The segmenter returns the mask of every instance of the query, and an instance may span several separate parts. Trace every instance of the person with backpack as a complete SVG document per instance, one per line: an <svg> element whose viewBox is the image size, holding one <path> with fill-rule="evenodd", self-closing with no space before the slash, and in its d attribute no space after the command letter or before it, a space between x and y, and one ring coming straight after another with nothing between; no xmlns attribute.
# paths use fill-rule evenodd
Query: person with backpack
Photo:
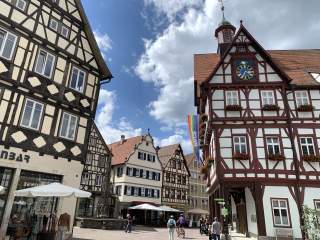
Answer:
<svg viewBox="0 0 320 240"><path fill-rule="evenodd" d="M167 226L169 234L169 240L174 240L174 232L176 225L176 220L175 222L174 217L175 216L171 215L167 223Z"/></svg>

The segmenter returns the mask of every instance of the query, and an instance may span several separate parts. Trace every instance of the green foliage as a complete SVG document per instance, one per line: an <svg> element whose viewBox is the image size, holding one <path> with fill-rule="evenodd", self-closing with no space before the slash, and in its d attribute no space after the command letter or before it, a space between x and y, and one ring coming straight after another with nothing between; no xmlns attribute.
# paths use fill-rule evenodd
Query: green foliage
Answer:
<svg viewBox="0 0 320 240"><path fill-rule="evenodd" d="M310 208L309 208L305 205L302 206L303 212L303 226L301 227L303 232L305 233L308 240L318 240L320 237L320 212L314 209Z"/></svg>

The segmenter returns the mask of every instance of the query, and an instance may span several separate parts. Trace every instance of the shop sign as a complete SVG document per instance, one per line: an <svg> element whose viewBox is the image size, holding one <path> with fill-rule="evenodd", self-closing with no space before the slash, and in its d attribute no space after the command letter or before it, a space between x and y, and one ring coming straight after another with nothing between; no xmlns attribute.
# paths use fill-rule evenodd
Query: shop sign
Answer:
<svg viewBox="0 0 320 240"><path fill-rule="evenodd" d="M30 155L23 154L19 154L11 151L1 150L0 151L0 159L3 160L9 160L18 162L22 162L24 161L28 163L29 163L30 157Z"/></svg>

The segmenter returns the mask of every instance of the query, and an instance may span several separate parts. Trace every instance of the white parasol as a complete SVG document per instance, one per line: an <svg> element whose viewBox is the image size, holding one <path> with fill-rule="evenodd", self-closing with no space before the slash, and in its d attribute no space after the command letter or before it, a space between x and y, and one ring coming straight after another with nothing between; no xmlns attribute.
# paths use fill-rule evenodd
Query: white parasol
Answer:
<svg viewBox="0 0 320 240"><path fill-rule="evenodd" d="M15 191L15 196L24 197L73 197L84 198L88 198L92 195L91 194L90 192L83 191L78 189L58 183L50 183L52 184L38 186L19 190Z"/></svg>
<svg viewBox="0 0 320 240"><path fill-rule="evenodd" d="M168 206L163 205L163 206L158 207L162 210L160 211L169 212L183 212L177 209L172 208Z"/></svg>
<svg viewBox="0 0 320 240"><path fill-rule="evenodd" d="M163 211L158 207L154 206L150 204L144 203L145 204L136 205L138 206L129 207L129 209L136 210L146 210L159 211Z"/></svg>
<svg viewBox="0 0 320 240"><path fill-rule="evenodd" d="M4 194L5 192L5 187L1 186L0 187L0 194Z"/></svg>

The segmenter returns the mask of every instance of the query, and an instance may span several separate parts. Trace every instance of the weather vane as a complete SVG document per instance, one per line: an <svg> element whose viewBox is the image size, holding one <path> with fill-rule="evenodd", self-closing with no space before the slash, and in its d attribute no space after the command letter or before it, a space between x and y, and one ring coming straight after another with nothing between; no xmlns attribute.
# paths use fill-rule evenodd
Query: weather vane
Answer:
<svg viewBox="0 0 320 240"><path fill-rule="evenodd" d="M224 5L223 0L218 0L221 4L221 9L222 13L223 21L225 20L224 9Z"/></svg>

